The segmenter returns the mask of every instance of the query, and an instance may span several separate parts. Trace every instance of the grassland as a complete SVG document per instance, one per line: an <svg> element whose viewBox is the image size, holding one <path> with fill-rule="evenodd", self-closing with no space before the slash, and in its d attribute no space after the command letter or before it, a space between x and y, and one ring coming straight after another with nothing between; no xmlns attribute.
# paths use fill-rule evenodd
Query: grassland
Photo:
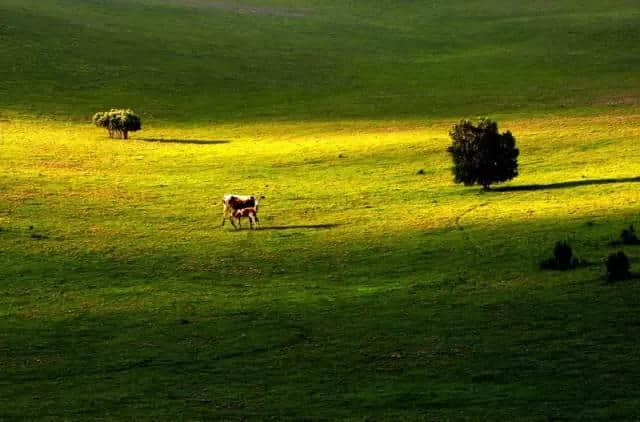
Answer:
<svg viewBox="0 0 640 422"><path fill-rule="evenodd" d="M571 2L543 0L518 5L506 0L443 1L425 2L310 0L229 1L225 0L51 0L4 0L0 8L0 53L3 59L2 112L23 115L43 114L85 121L96 110L117 106L138 109L147 120L217 122L292 120L393 119L522 113L527 116L563 111L638 105L640 50L639 10L636 1L620 0Z"/></svg>
<svg viewBox="0 0 640 422"><path fill-rule="evenodd" d="M479 194L477 189L452 186L448 172L445 126L363 126L358 123L148 130L143 136L173 142L109 141L100 130L69 124L3 123L2 207L0 220L4 279L1 323L4 384L2 398L3 416L234 417L244 416L343 417L356 415L511 418L635 416L638 403L638 284L604 285L600 259L613 249L606 245L624 225L638 221L639 198L637 172L640 115L505 122L520 137L522 176L514 186L552 184L544 189ZM219 193L239 190L265 193L262 231L220 230ZM540 272L536 267L557 239L570 238L578 254L596 265L567 273ZM626 248L637 268L640 249ZM554 188L553 183L576 181L576 186ZM620 178L619 184L601 179Z"/></svg>
<svg viewBox="0 0 640 422"><path fill-rule="evenodd" d="M636 419L640 416L639 283L604 284L601 258L616 250L608 244L625 225L640 224L638 69L638 6L633 2L535 2L526 7L488 0L461 3L273 1L242 7L230 2L138 0L129 2L4 0L0 6L0 56L9 70L0 85L0 418L149 419L522 419ZM465 114L499 116L502 129L513 130L521 151L521 175L501 190L486 192L453 185L446 151L448 125ZM227 192L263 192L260 231L220 229L220 196ZM85 121L93 111L114 106L135 106L148 124L128 142L114 141ZM570 272L539 271L538 265L559 239L569 239L578 255L593 264ZM636 271L640 271L640 246L624 247Z"/></svg>

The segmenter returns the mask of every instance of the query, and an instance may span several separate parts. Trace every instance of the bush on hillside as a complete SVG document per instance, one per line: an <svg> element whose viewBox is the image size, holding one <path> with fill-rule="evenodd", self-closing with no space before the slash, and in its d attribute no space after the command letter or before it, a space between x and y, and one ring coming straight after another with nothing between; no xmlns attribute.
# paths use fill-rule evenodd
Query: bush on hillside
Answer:
<svg viewBox="0 0 640 422"><path fill-rule="evenodd" d="M140 130L141 128L141 121L139 116L133 111L129 109L112 109L109 111L96 113L93 117L93 123L97 126L107 130L110 138L128 139L128 133Z"/></svg>
<svg viewBox="0 0 640 422"><path fill-rule="evenodd" d="M572 263L573 253L572 249L568 242L564 241L560 241L555 244L554 249L554 256L556 264L558 269L565 270L570 267Z"/></svg>
<svg viewBox="0 0 640 422"><path fill-rule="evenodd" d="M631 278L630 267L630 263L625 253L621 251L610 254L607 259L605 263L606 267L606 277L609 282L624 280Z"/></svg>
<svg viewBox="0 0 640 422"><path fill-rule="evenodd" d="M626 245L638 244L640 243L640 239L637 237L634 226L630 225L627 229L623 229L620 236L622 244L628 244Z"/></svg>
<svg viewBox="0 0 640 422"><path fill-rule="evenodd" d="M451 129L449 134L453 142L447 150L451 155L453 162L454 181L469 186L476 184L481 185L486 191L492 184L510 180L518 175L518 166L517 159L519 152L515 145L515 139L510 131L499 134L497 123L489 119L482 119L476 124L470 120L462 120Z"/></svg>
<svg viewBox="0 0 640 422"><path fill-rule="evenodd" d="M541 269L548 269L565 271L583 264L583 262L573 255L572 249L570 245L567 241L557 241L554 247L553 257L543 260L540 264Z"/></svg>

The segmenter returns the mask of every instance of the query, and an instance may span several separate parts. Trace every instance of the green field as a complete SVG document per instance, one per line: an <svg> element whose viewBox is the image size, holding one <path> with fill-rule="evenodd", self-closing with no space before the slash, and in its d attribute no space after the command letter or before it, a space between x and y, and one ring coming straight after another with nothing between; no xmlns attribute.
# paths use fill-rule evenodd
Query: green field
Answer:
<svg viewBox="0 0 640 422"><path fill-rule="evenodd" d="M625 226L640 223L640 5L634 1L533 1L521 6L505 0L448 1L219 0L2 0L0 7L0 419L208 419L539 420L640 419L640 282L605 283L602 259L621 247L609 245ZM512 130L520 148L520 177L489 192L452 184L447 129L463 116L497 117L502 130ZM264 193L259 231L220 229L223 193ZM132 107L142 115L144 127L128 141L112 140L89 123L93 112L113 107ZM550 255L555 241L567 239L588 265L568 272L540 271L539 262ZM624 246L634 270L640 274L640 246Z"/></svg>
<svg viewBox="0 0 640 422"><path fill-rule="evenodd" d="M45 114L85 121L95 110L117 106L132 107L152 121L234 122L252 120L415 119L522 113L527 116L566 109L587 109L638 104L640 55L640 8L635 0L534 1L525 6L505 0L442 1L340 0L134 0L3 0L0 11L0 53L3 59L2 111L16 114Z"/></svg>

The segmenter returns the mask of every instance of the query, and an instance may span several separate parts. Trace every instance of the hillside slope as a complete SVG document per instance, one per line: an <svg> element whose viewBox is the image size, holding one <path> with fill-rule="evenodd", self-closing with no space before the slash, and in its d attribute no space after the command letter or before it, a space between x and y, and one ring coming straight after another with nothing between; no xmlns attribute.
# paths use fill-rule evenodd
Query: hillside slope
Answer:
<svg viewBox="0 0 640 422"><path fill-rule="evenodd" d="M0 113L45 114L84 119L96 110L114 106L134 107L148 120L216 122L234 120L276 119L295 120L350 118L422 118L521 112L531 113L621 105L638 105L640 54L640 6L632 0L515 2L504 0L405 2L390 1L244 0L240 2L225 0L55 0L4 0L0 5L0 51L3 73L0 83Z"/></svg>
<svg viewBox="0 0 640 422"><path fill-rule="evenodd" d="M640 270L640 246L611 244L629 224L640 226L638 1L366 0L0 0L0 420L44 419L193 420L636 420L640 419L640 284L637 279L608 285L603 278L603 257L624 248L636 273ZM488 192L452 183L448 130L458 117L480 114L498 116L501 130L512 130L520 150L518 178ZM259 231L220 228L223 193L262 193ZM87 122L92 112L115 106L133 107L143 115L144 127L127 141L114 140ZM568 240L585 265L570 271L542 271L539 266L558 240Z"/></svg>

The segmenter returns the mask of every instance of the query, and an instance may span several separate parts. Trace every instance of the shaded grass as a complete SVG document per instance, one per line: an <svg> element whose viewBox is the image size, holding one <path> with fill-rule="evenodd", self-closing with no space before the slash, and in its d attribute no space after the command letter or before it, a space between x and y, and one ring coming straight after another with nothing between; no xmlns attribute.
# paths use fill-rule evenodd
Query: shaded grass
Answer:
<svg viewBox="0 0 640 422"><path fill-rule="evenodd" d="M569 113L638 108L638 20L640 13L637 3L621 0L572 2L568 0L530 4L502 1L389 4L386 0L341 2L309 0L248 2L239 5L234 2L140 0L134 1L5 0L0 7L0 53L3 58L4 77L0 79L0 113L10 115L46 115L87 121L96 110L129 106L141 114L144 124L153 121L202 123L282 120L411 119L474 115Z"/></svg>

